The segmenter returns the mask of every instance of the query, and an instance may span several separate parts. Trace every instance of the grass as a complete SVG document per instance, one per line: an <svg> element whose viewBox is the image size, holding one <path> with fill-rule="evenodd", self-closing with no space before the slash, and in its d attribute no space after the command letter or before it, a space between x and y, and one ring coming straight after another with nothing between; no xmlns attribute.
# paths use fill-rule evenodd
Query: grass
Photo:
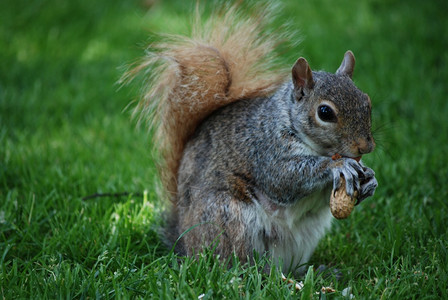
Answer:
<svg viewBox="0 0 448 300"><path fill-rule="evenodd" d="M333 229L321 242L310 263L316 267L322 263L338 269L345 275L343 281L317 274L311 267L305 277L296 279L306 282L303 290L295 291L275 269L268 274L261 272L266 261L262 256L253 266L240 266L236 260L229 270L207 252L198 261L177 256L162 246L156 232L161 220L161 205L156 195L157 181L148 138L144 129L138 131L125 108L138 91L138 87L118 88L115 84L123 71L120 67L141 56L150 32L184 32L190 3L183 1L160 1L148 11L144 1L19 1L0 2L0 295L2 299L25 298L177 298L185 299L238 298L344 298L342 291L348 287L356 298L408 299L439 299L448 297L447 247L448 181L448 105L446 100L448 75L447 4L443 1L338 1L284 1L277 23L287 19L292 28L299 28L304 41L299 46L284 53L284 60L290 64L299 56L305 56L314 69L336 70L346 49L352 49L358 59L354 77L357 85L372 96L373 114L378 149L364 159L377 173L379 187L375 196L359 206L348 220L335 222ZM136 195L82 200L84 196L96 193L117 193L125 191ZM320 292L321 286L331 286L337 291L325 294Z"/></svg>

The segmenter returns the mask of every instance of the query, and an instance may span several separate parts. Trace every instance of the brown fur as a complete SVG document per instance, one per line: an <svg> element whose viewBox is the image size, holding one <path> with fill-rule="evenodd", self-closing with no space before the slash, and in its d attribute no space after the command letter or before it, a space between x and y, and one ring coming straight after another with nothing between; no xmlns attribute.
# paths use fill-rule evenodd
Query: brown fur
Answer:
<svg viewBox="0 0 448 300"><path fill-rule="evenodd" d="M253 98L267 96L273 92L285 78L278 65L273 64L276 47L279 43L279 35L266 33L266 26L272 17L272 8L267 6L259 7L252 18L243 18L237 5L223 9L224 12L216 13L206 21L205 27L201 22L197 11L191 37L175 36L166 36L162 42L150 45L147 56L122 78L126 80L131 79L140 73L150 73L150 81L146 90L135 111L140 117L148 120L150 127L155 130L154 142L163 158L161 166L162 183L169 194L175 195L177 188L177 173L185 144L201 122L219 108L244 98Z"/></svg>
<svg viewBox="0 0 448 300"><path fill-rule="evenodd" d="M250 181L247 177L245 178L241 176L229 176L228 181L231 185L229 189L236 199L240 199L239 200L247 203L251 203L252 201L254 192L250 190L250 185L251 187Z"/></svg>

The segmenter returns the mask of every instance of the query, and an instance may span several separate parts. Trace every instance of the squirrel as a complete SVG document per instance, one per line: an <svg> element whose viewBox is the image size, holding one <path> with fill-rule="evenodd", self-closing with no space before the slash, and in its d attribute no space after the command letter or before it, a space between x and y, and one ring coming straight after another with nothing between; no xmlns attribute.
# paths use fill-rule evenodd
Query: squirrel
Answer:
<svg viewBox="0 0 448 300"><path fill-rule="evenodd" d="M348 196L358 192L358 202L373 195L377 185L374 171L363 164L352 159L371 152L376 146L371 131L371 99L352 82L355 60L352 51L346 52L337 72L312 71L306 59L299 57L291 69L286 70L276 63L276 50L281 38L266 29L272 16L272 10L267 6L258 9L254 15L248 17L236 5L225 8L226 12L213 14L204 24L199 20L194 24L191 36L168 36L150 46L146 56L125 75L124 80L140 75L149 77L147 88L135 109L141 118L146 118L153 133L156 150L161 156L161 179L169 206L164 233L165 240L181 255L195 256L205 247L213 247L216 254L225 259L235 255L243 262L252 260L255 252L269 255L274 263L285 272L291 271L300 273L320 240L331 226L332 218L329 207L330 192L341 187L341 174L344 178ZM338 152L343 158L334 160L330 157Z"/></svg>

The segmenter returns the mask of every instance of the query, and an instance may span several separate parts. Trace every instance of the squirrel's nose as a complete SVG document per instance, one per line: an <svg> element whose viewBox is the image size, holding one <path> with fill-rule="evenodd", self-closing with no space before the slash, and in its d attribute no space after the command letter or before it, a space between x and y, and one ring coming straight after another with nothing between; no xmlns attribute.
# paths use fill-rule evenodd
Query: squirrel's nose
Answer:
<svg viewBox="0 0 448 300"><path fill-rule="evenodd" d="M373 137L368 137L364 139L359 139L355 141L355 147L357 148L357 152L361 155L369 153L373 151L375 147L375 143Z"/></svg>

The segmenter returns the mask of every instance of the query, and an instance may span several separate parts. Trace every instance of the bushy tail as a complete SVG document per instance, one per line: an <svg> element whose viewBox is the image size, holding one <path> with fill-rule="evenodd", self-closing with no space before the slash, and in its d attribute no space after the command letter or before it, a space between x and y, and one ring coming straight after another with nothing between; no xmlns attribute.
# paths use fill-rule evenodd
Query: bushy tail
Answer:
<svg viewBox="0 0 448 300"><path fill-rule="evenodd" d="M266 96L274 91L287 75L278 65L275 50L283 37L268 31L267 25L272 19L273 8L269 6L258 7L250 17L240 11L237 4L214 14L205 22L201 22L198 12L193 28L191 37L179 36L166 36L163 41L150 45L146 57L123 77L128 79L142 73L149 77L148 86L135 110L140 117L149 121L150 128L154 130L154 142L162 157L162 182L166 190L173 196L177 189L176 179L180 161L185 144L201 122L216 110L230 103L243 99Z"/></svg>

